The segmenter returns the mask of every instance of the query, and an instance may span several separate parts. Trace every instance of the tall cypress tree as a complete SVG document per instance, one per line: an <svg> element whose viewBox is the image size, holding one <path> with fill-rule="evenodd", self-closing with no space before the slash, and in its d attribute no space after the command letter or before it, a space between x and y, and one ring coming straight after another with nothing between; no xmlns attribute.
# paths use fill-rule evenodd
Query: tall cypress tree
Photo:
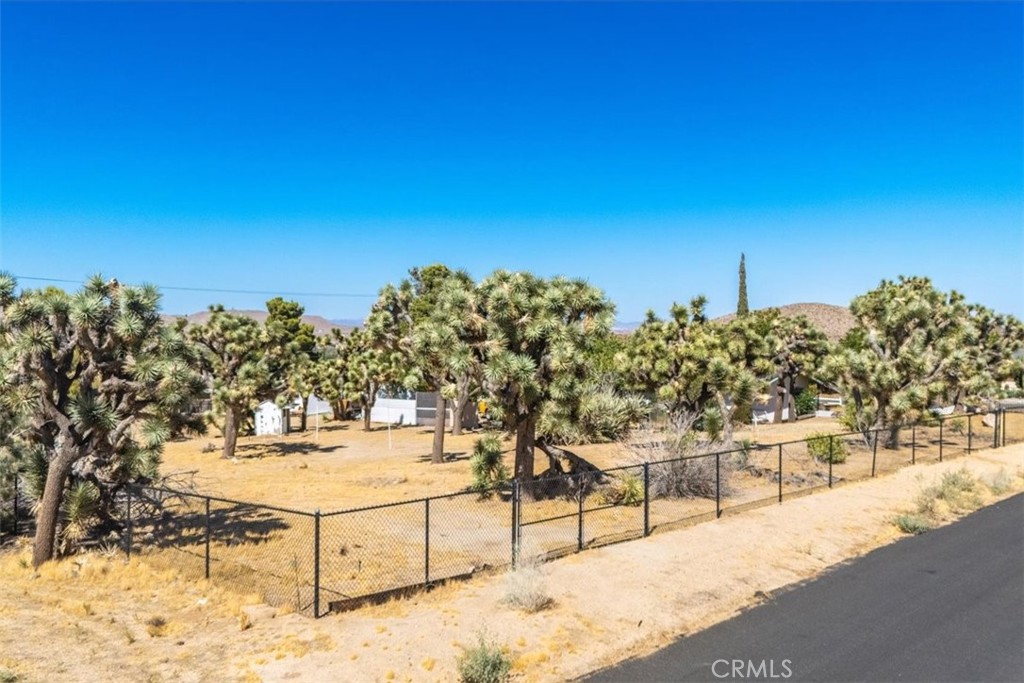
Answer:
<svg viewBox="0 0 1024 683"><path fill-rule="evenodd" d="M736 313L737 317L746 316L749 312L746 282L745 255L741 252L741 259L739 269L739 293Z"/></svg>

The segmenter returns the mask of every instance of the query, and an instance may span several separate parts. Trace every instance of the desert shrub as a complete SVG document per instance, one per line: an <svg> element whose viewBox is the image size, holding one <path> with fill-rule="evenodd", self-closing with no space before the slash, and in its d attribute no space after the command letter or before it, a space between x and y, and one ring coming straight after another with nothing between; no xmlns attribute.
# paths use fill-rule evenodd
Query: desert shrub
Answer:
<svg viewBox="0 0 1024 683"><path fill-rule="evenodd" d="M1012 479L1007 471L1002 467L993 477L991 481L988 485L989 489L996 495L1000 495L1008 491L1012 488Z"/></svg>
<svg viewBox="0 0 1024 683"><path fill-rule="evenodd" d="M632 506L640 505L644 499L644 488L642 478L632 472L627 472L621 475L602 491L604 501L609 504Z"/></svg>
<svg viewBox="0 0 1024 683"><path fill-rule="evenodd" d="M17 674L10 670L5 668L0 668L0 683L17 683L18 679Z"/></svg>
<svg viewBox="0 0 1024 683"><path fill-rule="evenodd" d="M502 461L502 445L500 437L495 434L488 434L475 441L470 461L472 480L470 490L483 494L489 493L497 486L507 482L510 477L509 472Z"/></svg>
<svg viewBox="0 0 1024 683"><path fill-rule="evenodd" d="M511 658L500 647L488 643L481 634L476 646L467 649L458 660L457 667L461 683L504 683L508 681L511 669Z"/></svg>
<svg viewBox="0 0 1024 683"><path fill-rule="evenodd" d="M972 510L981 505L980 484L971 472L964 467L959 470L945 473L939 482L924 489L918 496L916 500L917 512L932 518L939 517L942 509L939 504L940 500L951 512L962 512Z"/></svg>
<svg viewBox="0 0 1024 683"><path fill-rule="evenodd" d="M919 535L931 529L931 523L925 516L918 514L911 514L907 513L898 515L893 519L893 523L904 533Z"/></svg>
<svg viewBox="0 0 1024 683"><path fill-rule="evenodd" d="M650 425L635 431L627 443L633 463L649 462L649 494L652 499L660 497L681 498L715 498L717 479L721 481L721 496L727 496L731 492L730 481L735 467L729 455L721 458L720 473L716 473L716 460L713 449L722 447L711 440L702 440L693 426L695 421L692 417L670 423L665 429L655 429ZM703 425L707 428L707 414Z"/></svg>
<svg viewBox="0 0 1024 683"><path fill-rule="evenodd" d="M749 462L750 451L755 447L753 443L750 439L744 438L737 441L738 450L732 453L730 456L731 465L740 468L746 467Z"/></svg>
<svg viewBox="0 0 1024 683"><path fill-rule="evenodd" d="M658 463L650 465L650 493L652 497L687 498L715 498L717 489L716 460L712 455ZM726 496L728 492L725 476L721 482L722 490L720 495ZM727 469L722 465L723 476Z"/></svg>
<svg viewBox="0 0 1024 683"><path fill-rule="evenodd" d="M818 392L813 386L809 386L800 393L794 396L794 400L797 415L803 415L813 413L817 410L817 404Z"/></svg>
<svg viewBox="0 0 1024 683"><path fill-rule="evenodd" d="M530 613L542 610L550 606L553 601L546 589L545 580L542 570L537 561L521 561L516 568L508 572L505 577L505 589L503 602L516 609Z"/></svg>
<svg viewBox="0 0 1024 683"><path fill-rule="evenodd" d="M830 459L830 434L823 432L816 432L807 436L806 441L808 453L819 462L827 463L838 464L844 463L848 456L848 452L845 442L840 438L832 438L831 455Z"/></svg>
<svg viewBox="0 0 1024 683"><path fill-rule="evenodd" d="M955 418L944 421L944 429L953 434L962 435L966 433L966 420L962 418Z"/></svg>

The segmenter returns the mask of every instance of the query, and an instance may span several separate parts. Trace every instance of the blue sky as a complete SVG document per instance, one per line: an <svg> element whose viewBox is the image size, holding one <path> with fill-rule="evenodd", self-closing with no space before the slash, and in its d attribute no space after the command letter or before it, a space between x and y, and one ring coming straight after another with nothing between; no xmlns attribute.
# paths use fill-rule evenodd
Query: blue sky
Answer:
<svg viewBox="0 0 1024 683"><path fill-rule="evenodd" d="M16 274L77 280L97 271L128 281L223 289L371 294L415 265L442 261L482 277L497 267L585 277L614 299L623 322L704 292L714 315L735 307L738 254L746 252L752 307L809 301L843 304L886 278L919 273L1001 311L1024 316L1024 14L1020 3L691 3L659 4L516 3L376 4L332 3L3 3L0 7L0 267ZM165 310L186 313L220 301L231 307L261 307L266 295L166 291ZM371 298L296 296L310 312L336 318L362 318Z"/></svg>

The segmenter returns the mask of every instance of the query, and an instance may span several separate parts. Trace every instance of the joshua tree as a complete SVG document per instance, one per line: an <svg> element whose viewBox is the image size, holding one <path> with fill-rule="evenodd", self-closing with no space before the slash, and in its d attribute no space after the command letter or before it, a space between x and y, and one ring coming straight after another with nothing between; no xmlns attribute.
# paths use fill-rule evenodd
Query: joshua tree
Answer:
<svg viewBox="0 0 1024 683"><path fill-rule="evenodd" d="M344 389L345 396L354 401L363 409L364 431L370 431L370 415L378 393L383 387L393 385L414 386L419 382L411 361L411 351L409 343L411 324L409 308L413 293L411 286L406 282L397 288L390 284L382 289L367 318L364 328L353 330L347 338L348 361Z"/></svg>
<svg viewBox="0 0 1024 683"><path fill-rule="evenodd" d="M936 290L927 277L900 277L896 282L883 280L879 287L854 299L850 307L858 323L844 348L831 356L827 364L827 374L841 385L853 405L855 426L868 437L872 429L888 430L886 447L897 448L900 424L916 419L935 397L945 394L954 385L963 386L970 382L975 392L991 381L989 376L977 370L977 334L962 295L954 291L947 294Z"/></svg>
<svg viewBox="0 0 1024 683"><path fill-rule="evenodd" d="M69 478L90 482L96 491L84 497L100 499L141 471L155 476L163 442L175 431L186 428L201 429L201 422L190 413L189 406L202 389L193 350L182 334L183 324L164 326L159 315L159 294L153 286L131 287L94 277L78 292L70 295L58 289L26 290L15 298L13 278L3 274L0 278L0 304L4 309L0 362L0 397L5 407L24 416L26 430L21 438L42 458L33 557L36 566L55 557L56 534Z"/></svg>
<svg viewBox="0 0 1024 683"><path fill-rule="evenodd" d="M788 421L795 422L797 417L793 388L798 375L810 376L819 369L830 349L826 335L803 316L792 318L782 316L777 309L769 309L753 313L751 318L754 322L753 332L767 341L767 351L770 357L776 379L776 397L774 423L783 422L783 409L788 406Z"/></svg>
<svg viewBox="0 0 1024 683"><path fill-rule="evenodd" d="M453 430L461 428L461 411L469 397L468 385L480 364L483 344L485 340L484 321L478 310L476 293L471 278L464 271L454 272L440 264L411 270L415 298L412 304L411 346L415 363L425 386L436 392L436 411L432 459L433 463L443 463L443 446L447 400L458 398L453 417Z"/></svg>
<svg viewBox="0 0 1024 683"><path fill-rule="evenodd" d="M764 373L766 357L763 338L754 333L749 318L737 319L729 325L710 324L704 315L705 298L696 296L688 307L673 303L670 320L662 321L649 311L646 321L634 332L626 350L617 356L628 384L634 389L651 393L663 402L674 421L696 413L703 414L705 429L714 436L724 436L726 441L731 440L733 418L738 406L750 403L758 383L754 373Z"/></svg>
<svg viewBox="0 0 1024 683"><path fill-rule="evenodd" d="M286 366L279 353L267 351L272 347L266 329L251 318L226 312L221 305L210 306L210 318L205 324L192 327L189 331L190 337L201 351L202 367L212 387L213 413L223 415L222 431L224 438L222 457L229 458L234 456L239 429L246 415L262 401L275 396L284 386L284 378L279 374Z"/></svg>
<svg viewBox="0 0 1024 683"><path fill-rule="evenodd" d="M302 399L303 407L301 414L300 431L305 431L307 427L307 400L312 391L313 377L310 366L315 362L316 346L316 338L313 326L301 321L305 309L296 302L277 297L266 302L268 314L265 324L269 343L268 350L269 371L272 377L283 378L286 384L284 391L288 398L297 396Z"/></svg>
<svg viewBox="0 0 1024 683"><path fill-rule="evenodd" d="M529 273L498 270L483 281L479 288L479 310L485 316L488 341L484 378L496 413L516 436L515 477L524 487L524 496L533 496L534 450L538 423L544 411L557 411L567 416L578 412L583 390L592 373L586 359L592 346L610 332L614 307L601 291L583 281L563 278L541 279Z"/></svg>

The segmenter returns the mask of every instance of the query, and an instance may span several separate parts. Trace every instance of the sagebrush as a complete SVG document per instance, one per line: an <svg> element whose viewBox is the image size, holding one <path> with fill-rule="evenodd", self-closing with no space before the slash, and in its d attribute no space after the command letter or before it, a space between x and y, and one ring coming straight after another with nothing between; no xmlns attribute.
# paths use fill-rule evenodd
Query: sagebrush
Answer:
<svg viewBox="0 0 1024 683"><path fill-rule="evenodd" d="M509 680L512 664L510 656L501 648L496 645L490 643L481 635L476 646L467 649L458 659L457 666L460 683L504 683Z"/></svg>

